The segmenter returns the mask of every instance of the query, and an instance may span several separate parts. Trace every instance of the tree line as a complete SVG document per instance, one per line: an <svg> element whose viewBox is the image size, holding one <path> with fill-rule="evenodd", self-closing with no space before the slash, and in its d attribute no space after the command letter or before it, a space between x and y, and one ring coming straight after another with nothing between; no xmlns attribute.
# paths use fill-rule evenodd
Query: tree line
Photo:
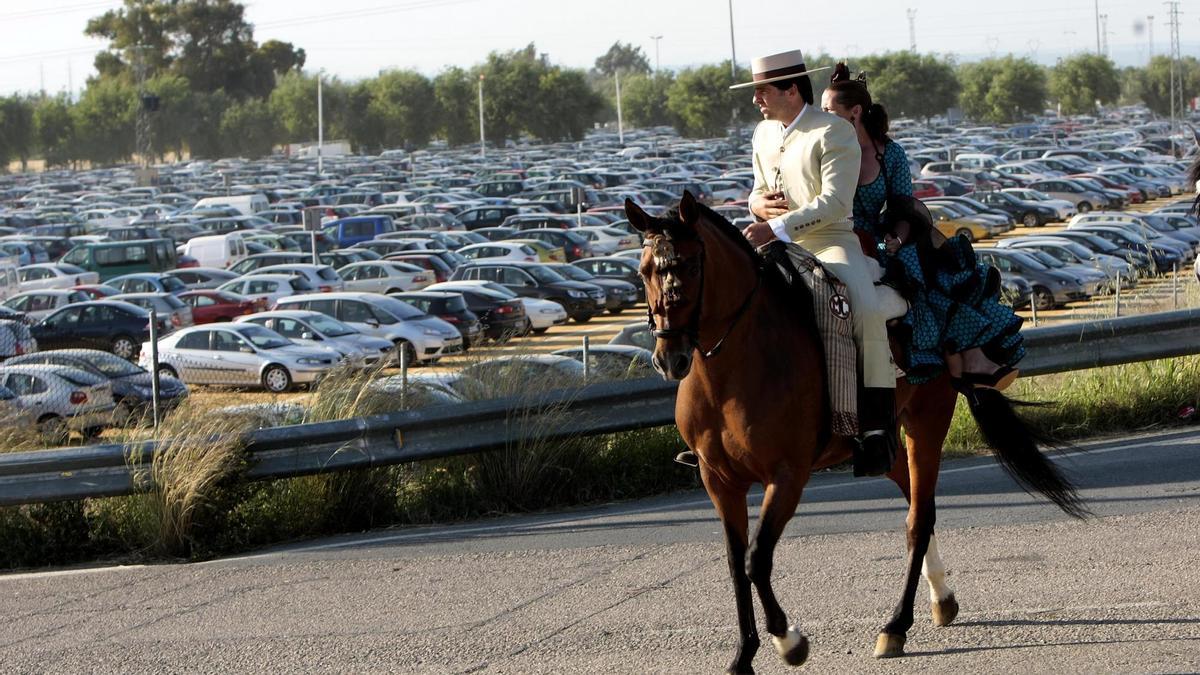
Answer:
<svg viewBox="0 0 1200 675"><path fill-rule="evenodd" d="M124 6L89 20L84 34L108 40L80 97L14 94L0 99L0 167L39 155L49 167L122 162L134 157L139 106L146 106L154 157L265 156L281 143L316 140L318 74L305 70L305 51L283 41L256 42L242 5L232 0L124 0ZM674 70L653 70L639 47L617 42L587 70L560 67L530 44L518 50L491 53L484 62L468 68L450 66L434 77L399 69L351 82L334 77L322 79L326 138L346 138L360 151L423 146L437 138L454 147L479 141L478 89L482 83L485 132L490 143L529 137L542 142L577 141L595 124L617 120L616 84L620 80L622 118L630 127L673 126L683 137L721 137L732 124L747 124L758 118L748 90L730 91L729 84L751 78L746 68L731 69L729 61ZM1145 68L1119 68L1102 55L1078 54L1048 68L1014 55L961 64L946 56L901 51L849 59L852 69L865 71L873 97L887 107L891 116L927 119L959 107L967 119L982 123L1013 123L1056 105L1066 115L1096 113L1098 106L1143 102L1159 116L1170 113L1170 60L1156 56ZM1185 101L1200 94L1200 62L1189 56L1180 62ZM833 66L834 57L818 53L807 62L810 67ZM812 76L818 99L829 71Z"/></svg>

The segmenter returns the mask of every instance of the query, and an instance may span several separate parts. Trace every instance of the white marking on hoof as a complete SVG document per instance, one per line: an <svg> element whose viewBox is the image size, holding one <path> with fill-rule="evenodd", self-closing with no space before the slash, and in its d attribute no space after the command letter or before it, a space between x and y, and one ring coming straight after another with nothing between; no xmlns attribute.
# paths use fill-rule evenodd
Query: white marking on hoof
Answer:
<svg viewBox="0 0 1200 675"><path fill-rule="evenodd" d="M803 637L795 625L789 627L784 637L772 636L772 641L779 656L785 656L800 643Z"/></svg>

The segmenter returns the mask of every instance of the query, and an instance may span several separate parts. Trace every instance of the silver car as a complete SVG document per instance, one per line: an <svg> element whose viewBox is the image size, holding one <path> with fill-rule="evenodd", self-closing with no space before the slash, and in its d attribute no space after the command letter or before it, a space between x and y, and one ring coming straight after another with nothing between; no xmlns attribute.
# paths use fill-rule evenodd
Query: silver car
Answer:
<svg viewBox="0 0 1200 675"><path fill-rule="evenodd" d="M57 365L15 365L0 367L0 385L14 392L23 410L37 423L41 430L59 442L64 442L70 430L80 431L86 436L93 436L111 423L112 412L115 407L111 385L107 378L70 367Z"/></svg>
<svg viewBox="0 0 1200 675"><path fill-rule="evenodd" d="M259 325L247 324L210 324L181 330L159 341L159 372L179 379L188 384L206 384L260 387L272 393L286 392L297 384L312 383L342 362L341 355L330 349L297 345L281 335ZM144 368L151 369L149 344L143 346L140 363Z"/></svg>
<svg viewBox="0 0 1200 675"><path fill-rule="evenodd" d="M368 368L380 365L392 365L398 361L397 351L394 344L386 339L367 335L344 323L319 312L303 310L277 310L238 317L236 322L257 324L274 331L300 345L329 348L339 352L351 367Z"/></svg>

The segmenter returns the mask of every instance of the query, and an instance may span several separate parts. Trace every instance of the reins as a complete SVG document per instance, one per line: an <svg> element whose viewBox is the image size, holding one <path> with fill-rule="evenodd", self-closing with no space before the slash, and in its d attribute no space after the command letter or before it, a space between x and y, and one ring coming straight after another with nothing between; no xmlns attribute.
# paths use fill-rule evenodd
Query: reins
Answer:
<svg viewBox="0 0 1200 675"><path fill-rule="evenodd" d="M746 312L762 283L764 260L759 256L754 266L755 272L755 284L739 306L725 331L711 349L705 350L700 346L699 329L701 305L704 296L706 251L703 240L699 238L700 244L700 271L699 298L686 325L680 329L658 329L655 323L653 309L647 303L648 323L649 330L655 338L668 339L683 336L690 338L704 359L716 356L721 350L725 341L736 327L740 320ZM643 247L649 246L648 241Z"/></svg>

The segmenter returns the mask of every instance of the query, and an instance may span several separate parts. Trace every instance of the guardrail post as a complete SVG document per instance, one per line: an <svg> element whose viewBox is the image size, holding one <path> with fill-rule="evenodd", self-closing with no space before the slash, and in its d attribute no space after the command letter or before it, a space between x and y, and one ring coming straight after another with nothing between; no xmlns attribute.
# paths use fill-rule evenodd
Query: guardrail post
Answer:
<svg viewBox="0 0 1200 675"><path fill-rule="evenodd" d="M159 426L160 410L160 384L158 350L157 342L158 336L157 311L150 309L150 360L152 379L152 421L154 429Z"/></svg>
<svg viewBox="0 0 1200 675"><path fill-rule="evenodd" d="M586 383L590 381L590 337L586 335L583 336L582 351L583 372L584 382Z"/></svg>
<svg viewBox="0 0 1200 675"><path fill-rule="evenodd" d="M1038 319L1036 293L1031 295L1030 302L1030 309L1032 317L1032 323L1033 327L1038 327Z"/></svg>
<svg viewBox="0 0 1200 675"><path fill-rule="evenodd" d="M1120 317L1120 303L1121 299L1122 277L1120 271L1118 270L1116 282L1115 295L1115 316Z"/></svg>
<svg viewBox="0 0 1200 675"><path fill-rule="evenodd" d="M402 343L399 348L399 364L401 373L401 409L406 409L406 399L408 391L408 348Z"/></svg>
<svg viewBox="0 0 1200 675"><path fill-rule="evenodd" d="M1173 309L1178 309L1178 276L1179 268L1178 263L1174 263L1173 268L1172 283L1172 287Z"/></svg>

